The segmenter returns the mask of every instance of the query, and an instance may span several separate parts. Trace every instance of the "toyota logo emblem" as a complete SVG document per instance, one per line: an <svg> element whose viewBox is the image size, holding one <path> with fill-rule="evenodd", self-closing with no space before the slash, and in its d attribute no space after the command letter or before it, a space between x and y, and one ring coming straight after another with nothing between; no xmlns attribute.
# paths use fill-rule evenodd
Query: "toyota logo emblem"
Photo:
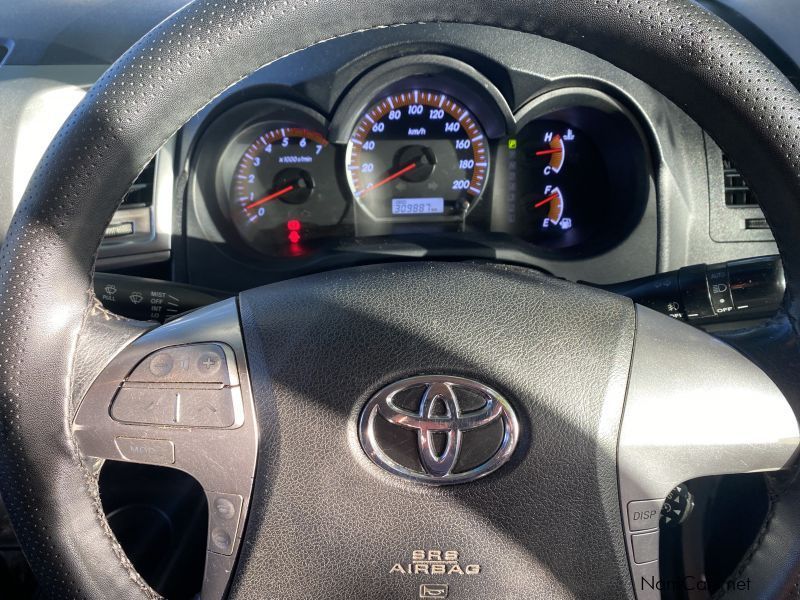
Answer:
<svg viewBox="0 0 800 600"><path fill-rule="evenodd" d="M386 387L373 396L362 411L359 424L359 435L362 447L373 462L393 474L419 482L436 485L463 483L489 474L508 460L517 445L519 425L511 405L498 392L487 386L466 378L446 376L419 376L401 380Z"/></svg>

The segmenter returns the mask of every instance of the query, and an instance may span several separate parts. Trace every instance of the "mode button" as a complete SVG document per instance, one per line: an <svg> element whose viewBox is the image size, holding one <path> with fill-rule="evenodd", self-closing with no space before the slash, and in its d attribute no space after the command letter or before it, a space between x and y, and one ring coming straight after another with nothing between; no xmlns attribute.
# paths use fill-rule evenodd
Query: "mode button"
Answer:
<svg viewBox="0 0 800 600"><path fill-rule="evenodd" d="M173 441L158 439L132 438L126 437L116 437L115 443L119 452L123 458L130 461L140 463L161 464L166 465L175 463L175 453Z"/></svg>

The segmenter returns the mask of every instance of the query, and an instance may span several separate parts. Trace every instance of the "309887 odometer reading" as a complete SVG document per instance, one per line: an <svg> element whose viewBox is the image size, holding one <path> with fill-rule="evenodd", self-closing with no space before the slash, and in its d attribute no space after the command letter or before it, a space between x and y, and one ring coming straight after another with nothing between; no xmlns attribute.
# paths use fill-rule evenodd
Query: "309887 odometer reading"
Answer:
<svg viewBox="0 0 800 600"><path fill-rule="evenodd" d="M423 219L464 216L479 199L485 187L489 171L489 151L484 132L475 118L460 102L442 93L419 90L411 90L386 97L369 108L358 122L349 140L347 151L347 176L353 195L362 208L377 219Z"/></svg>

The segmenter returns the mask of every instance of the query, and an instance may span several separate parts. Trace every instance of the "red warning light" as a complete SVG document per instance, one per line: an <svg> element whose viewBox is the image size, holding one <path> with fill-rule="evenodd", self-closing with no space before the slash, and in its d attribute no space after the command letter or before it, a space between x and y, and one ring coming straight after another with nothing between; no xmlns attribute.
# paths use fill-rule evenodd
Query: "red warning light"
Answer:
<svg viewBox="0 0 800 600"><path fill-rule="evenodd" d="M288 221L286 225L288 232L287 238L291 244L298 244L301 240L301 236L300 232L302 227L301 221L294 219Z"/></svg>

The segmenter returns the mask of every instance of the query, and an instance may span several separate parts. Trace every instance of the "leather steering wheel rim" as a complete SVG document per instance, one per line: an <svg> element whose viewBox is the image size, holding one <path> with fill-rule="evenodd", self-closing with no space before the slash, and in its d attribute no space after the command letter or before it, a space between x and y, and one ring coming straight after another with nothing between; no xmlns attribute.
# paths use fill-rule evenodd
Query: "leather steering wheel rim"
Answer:
<svg viewBox="0 0 800 600"><path fill-rule="evenodd" d="M231 1L197 0L156 27L114 64L93 87L62 128L36 170L4 241L0 263L0 423L0 484L15 530L45 592L56 597L135 598L156 596L126 559L104 519L94 477L82 460L70 430L75 408L87 386L109 358L106 346L118 346L141 331L142 325L122 321L102 309L90 290L94 261L106 225L131 182L168 138L218 94L267 63L325 40L379 27L438 22L480 24L541 35L583 49L635 75L670 98L706 129L737 163L761 201L783 258L787 284L785 315L764 330L732 338L771 374L795 407L799 406L796 387L800 268L800 96L780 72L746 40L726 24L686 0L517 0L487 5L476 1L339 0ZM800 553L800 503L791 487L785 493L790 501L773 502L768 524L740 570L761 584L765 597L784 596L794 588ZM771 353L757 343L765 339L782 351Z"/></svg>

